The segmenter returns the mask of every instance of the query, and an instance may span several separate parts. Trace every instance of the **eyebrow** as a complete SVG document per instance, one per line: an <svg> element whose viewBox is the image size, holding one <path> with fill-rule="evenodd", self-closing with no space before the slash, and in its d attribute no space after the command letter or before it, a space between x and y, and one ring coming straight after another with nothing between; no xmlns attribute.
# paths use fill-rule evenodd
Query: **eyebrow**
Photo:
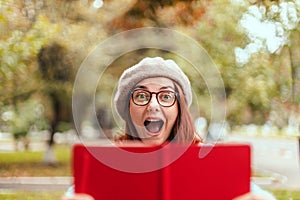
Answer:
<svg viewBox="0 0 300 200"><path fill-rule="evenodd" d="M137 85L139 86L134 87L134 89L148 89L148 87L141 85ZM159 90L170 89L175 90L173 87L169 86L164 86L158 89L161 89Z"/></svg>

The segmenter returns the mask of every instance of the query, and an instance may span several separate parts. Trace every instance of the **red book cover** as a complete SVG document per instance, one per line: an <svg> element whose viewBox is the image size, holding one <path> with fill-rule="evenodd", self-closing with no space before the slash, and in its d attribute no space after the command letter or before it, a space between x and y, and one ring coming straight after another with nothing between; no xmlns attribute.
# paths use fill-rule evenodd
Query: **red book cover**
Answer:
<svg viewBox="0 0 300 200"><path fill-rule="evenodd" d="M239 195L249 192L250 188L251 165L250 160L250 147L247 145L229 145L203 146L188 146L169 145L162 147L151 148L137 147L126 147L122 148L76 145L73 152L73 170L74 176L75 192L80 193L86 193L91 195L97 200L136 200L180 200L184 199L225 200L230 200ZM198 153L208 152L203 156Z"/></svg>

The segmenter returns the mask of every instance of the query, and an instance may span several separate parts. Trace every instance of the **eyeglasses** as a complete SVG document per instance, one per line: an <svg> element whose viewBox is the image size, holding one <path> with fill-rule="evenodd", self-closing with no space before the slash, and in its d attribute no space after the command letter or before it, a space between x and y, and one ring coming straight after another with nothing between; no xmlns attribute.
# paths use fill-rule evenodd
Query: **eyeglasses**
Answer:
<svg viewBox="0 0 300 200"><path fill-rule="evenodd" d="M151 101L152 95L153 94L157 95L156 96L157 101L161 106L165 107L169 107L173 106L176 100L176 98L178 94L177 92L169 91L170 90L165 90L157 92L150 92L146 90L145 90L138 89L131 92L131 96L134 104L138 105L139 106L144 106L148 104Z"/></svg>

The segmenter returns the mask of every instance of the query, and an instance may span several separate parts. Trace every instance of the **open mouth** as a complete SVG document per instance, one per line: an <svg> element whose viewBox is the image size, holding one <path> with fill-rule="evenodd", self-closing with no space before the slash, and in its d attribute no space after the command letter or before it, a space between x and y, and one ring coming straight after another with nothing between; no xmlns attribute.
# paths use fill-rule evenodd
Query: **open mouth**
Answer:
<svg viewBox="0 0 300 200"><path fill-rule="evenodd" d="M162 128L164 124L165 123L161 120L145 120L144 123L144 125L148 132L156 134L155 133L161 132L160 131Z"/></svg>

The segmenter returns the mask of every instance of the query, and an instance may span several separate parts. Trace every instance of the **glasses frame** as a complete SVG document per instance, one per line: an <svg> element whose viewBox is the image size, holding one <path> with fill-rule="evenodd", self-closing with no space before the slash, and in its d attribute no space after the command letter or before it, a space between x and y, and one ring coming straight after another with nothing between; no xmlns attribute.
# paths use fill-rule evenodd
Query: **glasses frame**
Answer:
<svg viewBox="0 0 300 200"><path fill-rule="evenodd" d="M132 101L135 105L140 106L144 106L148 105L152 98L153 94L155 94L156 98L157 101L160 106L166 107L170 107L174 105L177 100L179 94L177 93L179 92L168 90L162 90L158 92L151 92L147 90L141 89L136 89L132 91L131 90L131 95ZM174 102L170 105L166 106L161 104L158 98L158 94L162 93L163 92L170 92L175 94L175 98ZM134 92L136 92L137 91L142 91L146 92L150 94L150 97L147 103L143 104L137 104L134 100L133 96Z"/></svg>

